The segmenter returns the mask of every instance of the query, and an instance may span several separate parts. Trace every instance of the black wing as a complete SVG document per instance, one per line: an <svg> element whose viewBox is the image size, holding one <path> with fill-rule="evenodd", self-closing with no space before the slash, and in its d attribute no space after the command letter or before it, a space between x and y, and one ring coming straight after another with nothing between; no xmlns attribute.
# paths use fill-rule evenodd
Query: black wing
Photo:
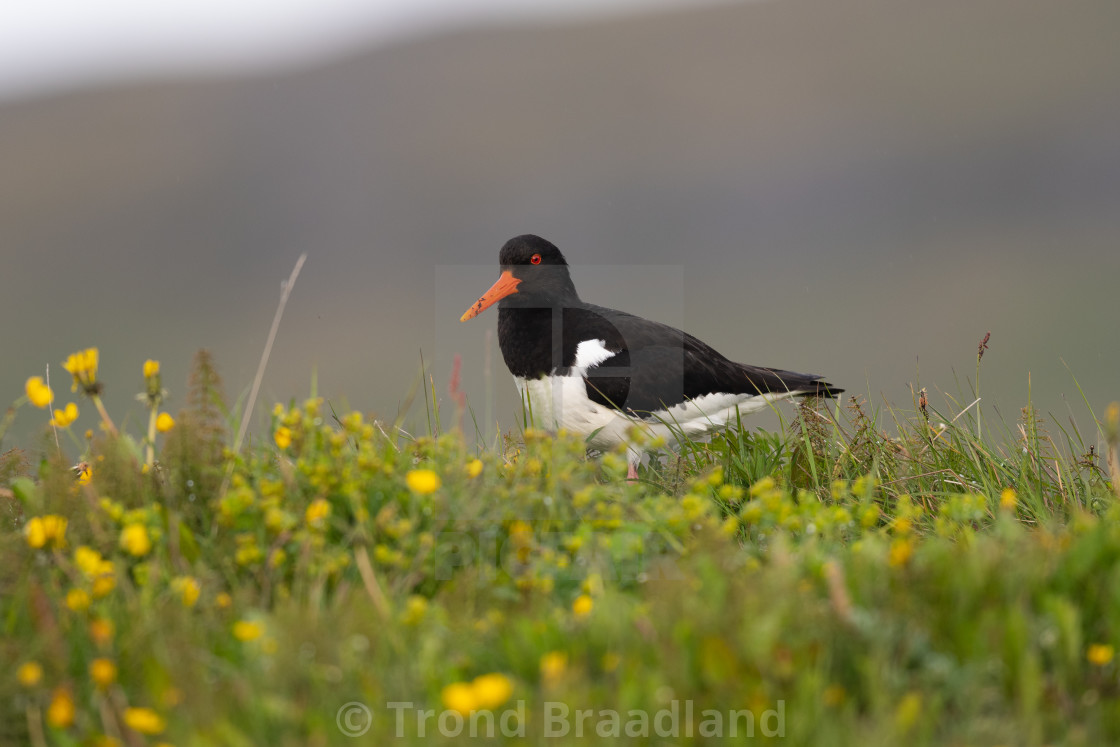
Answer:
<svg viewBox="0 0 1120 747"><path fill-rule="evenodd" d="M574 360L574 352L579 343L589 339L601 339L613 356L586 371L585 376L588 398L597 403L641 414L663 409L712 393L759 394L770 392L795 392L803 396L834 396L843 391L814 375L737 363L730 360L702 341L678 329L622 312L590 305L578 308L565 309L564 338L565 358Z"/></svg>

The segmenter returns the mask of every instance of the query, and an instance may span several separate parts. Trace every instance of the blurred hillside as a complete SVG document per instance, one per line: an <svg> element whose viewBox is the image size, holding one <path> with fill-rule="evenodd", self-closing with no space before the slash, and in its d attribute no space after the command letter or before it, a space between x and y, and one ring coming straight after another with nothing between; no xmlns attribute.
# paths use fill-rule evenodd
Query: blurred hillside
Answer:
<svg viewBox="0 0 1120 747"><path fill-rule="evenodd" d="M920 5L873 0L786 0L561 26L472 29L352 54L301 72L248 78L153 81L0 104L0 352L0 390L15 398L26 378L50 362L56 391L66 392L59 364L72 349L100 346L110 410L133 410L144 358L162 359L173 410L182 404L188 360L199 346L214 351L232 398L247 391L284 279L301 250L310 255L287 310L264 386L266 398L305 397L315 371L321 395L392 418L424 353L442 393L453 353L463 353L465 385L475 407L511 426L515 394L495 349L492 381L483 380L485 340L496 314L460 326L457 316L494 280L498 247L512 235L531 231L552 239L567 254L583 297L684 326L734 359L821 373L853 392L909 404L911 384L958 393L974 375L976 344L991 330L980 391L1013 422L1029 390L1042 408L1088 421L1067 363L1095 409L1120 396L1120 6L1112 0L952 0ZM16 435L32 427L25 413Z"/></svg>

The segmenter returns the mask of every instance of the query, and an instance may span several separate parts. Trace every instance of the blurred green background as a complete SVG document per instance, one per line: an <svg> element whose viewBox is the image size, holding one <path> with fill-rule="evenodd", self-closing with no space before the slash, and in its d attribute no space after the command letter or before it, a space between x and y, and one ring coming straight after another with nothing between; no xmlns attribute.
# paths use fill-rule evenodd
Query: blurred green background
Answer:
<svg viewBox="0 0 1120 747"><path fill-rule="evenodd" d="M494 344L495 313L461 325L457 317L494 280L499 245L520 232L540 233L566 252L583 298L683 326L737 361L815 372L874 401L911 405L911 387L928 386L933 406L943 407L942 389L969 402L978 342L992 332L980 379L986 412L1014 422L1028 394L1061 425L1073 416L1086 436L1094 431L1073 377L1096 410L1120 396L1120 7L1114 0L945 0L922 4L868 0L787 0L690 6L557 21L493 19L348 49L295 66L227 74L151 76L0 98L0 391L17 398L26 378L50 363L56 392L69 396L60 363L74 349L99 346L108 408L139 431L143 360L161 359L172 412L182 405L190 356L201 346L214 352L231 399L248 391L281 287L301 251L310 255L289 303L263 386L264 401L307 396L314 371L320 393L334 402L394 418L424 356L443 398L453 355L464 355L463 385L479 416L512 428L517 397ZM25 411L4 444L25 443L40 425ZM77 427L93 427L89 406Z"/></svg>

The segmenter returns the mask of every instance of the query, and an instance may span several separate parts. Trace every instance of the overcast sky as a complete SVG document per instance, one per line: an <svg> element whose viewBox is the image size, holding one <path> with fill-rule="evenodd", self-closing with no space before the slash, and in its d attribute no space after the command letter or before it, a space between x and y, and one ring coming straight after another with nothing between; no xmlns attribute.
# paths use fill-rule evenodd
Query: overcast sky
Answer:
<svg viewBox="0 0 1120 747"><path fill-rule="evenodd" d="M462 24L538 18L564 18L688 4L690 0L0 0L0 99L116 78L198 70L209 70L298 63L357 44L436 30Z"/></svg>

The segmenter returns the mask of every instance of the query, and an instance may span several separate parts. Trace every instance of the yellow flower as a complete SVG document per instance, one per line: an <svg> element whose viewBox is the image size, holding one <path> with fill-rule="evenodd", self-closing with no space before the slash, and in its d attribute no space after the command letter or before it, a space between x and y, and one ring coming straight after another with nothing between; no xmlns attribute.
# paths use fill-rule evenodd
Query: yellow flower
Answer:
<svg viewBox="0 0 1120 747"><path fill-rule="evenodd" d="M95 618L89 622L89 631L91 639L100 647L105 647L111 642L114 631L112 622L104 618Z"/></svg>
<svg viewBox="0 0 1120 747"><path fill-rule="evenodd" d="M148 359L143 363L143 375L145 379L150 379L156 376L160 373L160 365L159 361Z"/></svg>
<svg viewBox="0 0 1120 747"><path fill-rule="evenodd" d="M1000 501L1000 507L1005 510L1010 511L1014 511L1018 503L1016 491L1012 488L1007 488L1002 491Z"/></svg>
<svg viewBox="0 0 1120 747"><path fill-rule="evenodd" d="M57 409L53 410L53 417L50 423L53 426L61 428L67 428L78 418L79 412L76 404L71 402L67 404L65 408L61 410Z"/></svg>
<svg viewBox="0 0 1120 747"><path fill-rule="evenodd" d="M165 720L151 708L139 708L131 707L125 709L123 716L124 723L132 730L143 734L152 735L158 734L164 731L166 727Z"/></svg>
<svg viewBox="0 0 1120 747"><path fill-rule="evenodd" d="M474 690L471 684L459 682L446 685L441 692L441 700L446 709L456 711L465 717L477 708Z"/></svg>
<svg viewBox="0 0 1120 747"><path fill-rule="evenodd" d="M40 549L50 544L57 549L65 546L65 536L67 525L67 518L56 515L46 515L42 517L34 517L30 519L24 529L25 538L29 546L35 549Z"/></svg>
<svg viewBox="0 0 1120 747"><path fill-rule="evenodd" d="M105 596L111 592L115 587L116 578L113 563L107 560L103 560L99 565L96 574L93 579L92 587L92 591L95 598L100 598Z"/></svg>
<svg viewBox="0 0 1120 747"><path fill-rule="evenodd" d="M428 601L425 597L417 595L412 595L407 599L405 611L401 615L402 622L407 625L418 625L424 617L428 608Z"/></svg>
<svg viewBox="0 0 1120 747"><path fill-rule="evenodd" d="M483 471L483 465L482 461L476 458L468 462L466 466L468 477L475 478Z"/></svg>
<svg viewBox="0 0 1120 747"><path fill-rule="evenodd" d="M572 606L572 610L576 617L582 619L589 616L594 606L592 598L586 594L582 594L575 599Z"/></svg>
<svg viewBox="0 0 1120 747"><path fill-rule="evenodd" d="M568 658L566 653L556 651L552 651L541 657L539 666L542 679L547 683L554 682L562 678L567 669Z"/></svg>
<svg viewBox="0 0 1120 747"><path fill-rule="evenodd" d="M53 542L54 546L60 548L65 545L65 536L68 524L68 520L64 517L52 514L43 516L43 526L48 540Z"/></svg>
<svg viewBox="0 0 1120 747"><path fill-rule="evenodd" d="M27 523L24 528L24 534L28 545L34 549L40 549L46 544L47 538L44 526L43 521L40 517L32 517Z"/></svg>
<svg viewBox="0 0 1120 747"><path fill-rule="evenodd" d="M313 501L309 504L305 512L305 519L307 523L312 526L320 527L325 524L325 520L329 517L331 510L330 503L326 500L321 498Z"/></svg>
<svg viewBox="0 0 1120 747"><path fill-rule="evenodd" d="M47 709L47 720L50 725L56 728L65 729L73 724L75 715L75 707L72 695L65 687L60 687L53 690L52 699Z"/></svg>
<svg viewBox="0 0 1120 747"><path fill-rule="evenodd" d="M28 661L21 665L17 671L17 678L21 685L28 688L34 687L41 681L43 674L43 670L40 664L34 661Z"/></svg>
<svg viewBox="0 0 1120 747"><path fill-rule="evenodd" d="M77 613L88 609L91 603L90 594L83 589L73 588L67 592L66 599L66 603L69 608Z"/></svg>
<svg viewBox="0 0 1120 747"><path fill-rule="evenodd" d="M471 685L477 709L492 710L504 704L511 696L513 689L512 681L506 675L498 673L492 673L478 676Z"/></svg>
<svg viewBox="0 0 1120 747"><path fill-rule="evenodd" d="M106 689L116 681L118 669L112 660L105 658L98 658L91 661L89 668L90 678L99 689Z"/></svg>
<svg viewBox="0 0 1120 747"><path fill-rule="evenodd" d="M25 385L25 389L26 395L31 404L39 408L45 408L49 406L53 399L53 394L50 388L45 383L42 377L34 376L28 379Z"/></svg>
<svg viewBox="0 0 1120 747"><path fill-rule="evenodd" d="M1115 653L1114 646L1107 644L1093 644L1088 647L1086 656L1089 662L1094 665L1100 667L1106 666L1113 660Z"/></svg>
<svg viewBox="0 0 1120 747"><path fill-rule="evenodd" d="M157 416L156 426L157 430L162 433L165 433L171 430L175 424L174 418L168 412L162 412Z"/></svg>
<svg viewBox="0 0 1120 747"><path fill-rule="evenodd" d="M74 550L74 563L85 576L92 578L99 572L102 561L101 553L85 545L82 545Z"/></svg>
<svg viewBox="0 0 1120 747"><path fill-rule="evenodd" d="M429 469L419 469L415 470L410 470L406 475L406 482L410 490L421 495L426 495L436 492L441 486L441 480L438 474Z"/></svg>
<svg viewBox="0 0 1120 747"><path fill-rule="evenodd" d="M151 541L147 530L145 526L141 524L129 524L122 529L119 540L120 547L132 555L137 557L141 557L147 554L151 549Z"/></svg>
<svg viewBox="0 0 1120 747"><path fill-rule="evenodd" d="M292 441L292 434L290 429L285 426L279 426L274 433L274 441L279 449L284 450L288 448Z"/></svg>
<svg viewBox="0 0 1120 747"><path fill-rule="evenodd" d="M97 373L99 353L97 348L88 348L88 349L71 354L62 366L73 376L72 392L77 390L80 385L86 395L92 395L100 394L100 385L97 381Z"/></svg>
<svg viewBox="0 0 1120 747"><path fill-rule="evenodd" d="M230 594L226 592L220 592L215 598L216 606L222 609L226 609L232 605L232 598Z"/></svg>
<svg viewBox="0 0 1120 747"><path fill-rule="evenodd" d="M909 562L914 550L913 540L909 538L901 539L902 538L893 540L890 546L888 554L888 564L892 567L897 567L902 566Z"/></svg>
<svg viewBox="0 0 1120 747"><path fill-rule="evenodd" d="M92 473L92 468L88 463L82 462L76 467L78 484L87 485L91 481Z"/></svg>
<svg viewBox="0 0 1120 747"><path fill-rule="evenodd" d="M233 635L239 640L246 642L255 640L263 634L263 627L260 623L244 620L238 620L233 627Z"/></svg>
<svg viewBox="0 0 1120 747"><path fill-rule="evenodd" d="M189 608L195 605L200 595L201 586L198 580L189 576L180 576L172 580L171 585L172 589L179 595L183 605Z"/></svg>

